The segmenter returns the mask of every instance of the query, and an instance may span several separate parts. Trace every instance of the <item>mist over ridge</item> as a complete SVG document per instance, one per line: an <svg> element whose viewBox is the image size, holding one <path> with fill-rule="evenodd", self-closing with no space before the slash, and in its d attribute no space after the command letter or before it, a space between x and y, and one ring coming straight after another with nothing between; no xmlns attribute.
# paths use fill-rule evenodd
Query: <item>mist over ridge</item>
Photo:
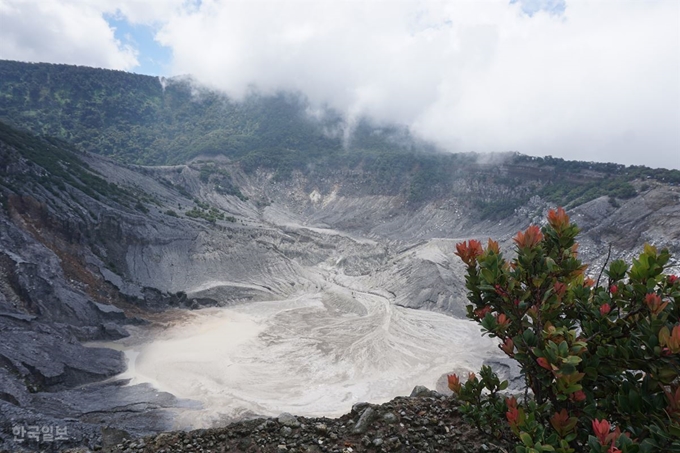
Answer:
<svg viewBox="0 0 680 453"><path fill-rule="evenodd" d="M88 3L72 0L50 4L6 0L0 18L6 26L0 30L0 58L26 61L77 64L168 76L191 73L203 83L227 93L232 99L243 99L254 87L266 96L282 91L303 93L316 108L326 105L342 113L351 122L366 115L382 122L405 124L415 133L453 152L494 152L513 149L532 156L551 155L568 159L680 168L676 152L680 147L677 125L680 120L678 6L674 0L647 2L592 2L584 0L494 0L481 3L424 1L387 4L379 1L253 2L173 0L165 2L107 1Z"/></svg>

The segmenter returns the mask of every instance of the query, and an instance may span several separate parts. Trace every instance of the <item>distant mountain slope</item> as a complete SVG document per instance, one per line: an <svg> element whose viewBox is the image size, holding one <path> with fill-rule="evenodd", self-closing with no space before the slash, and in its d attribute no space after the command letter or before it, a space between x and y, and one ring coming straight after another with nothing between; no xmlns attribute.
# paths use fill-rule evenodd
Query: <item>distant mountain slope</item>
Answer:
<svg viewBox="0 0 680 453"><path fill-rule="evenodd" d="M411 208L437 200L455 199L479 219L505 219L536 195L555 204L575 206L604 195L614 205L637 194L632 181L648 178L673 184L680 184L680 171L567 161L550 157L536 158L508 153L482 159L476 154L450 154L435 152L434 147L411 137L406 129L396 126L376 127L367 120L358 121L348 142L343 135L343 118L328 110L317 119L309 115L307 102L298 95L282 93L274 96L252 95L242 102L235 102L186 78L162 79L116 71L73 66L0 61L0 121L38 133L61 138L84 150L112 157L121 162L154 165L185 163L198 156L226 156L248 174L263 168L279 180L288 179L295 172L301 173L319 186L344 174L356 177L354 186L344 183L346 192L353 187L364 194L381 195L401 195Z"/></svg>
<svg viewBox="0 0 680 453"><path fill-rule="evenodd" d="M37 132L66 139L86 150L114 157L127 162L150 164L178 163L200 154L222 154L238 158L249 154L304 153L308 155L325 155L342 150L342 136L338 131L340 117L326 111L323 121L313 119L306 114L307 105L300 96L291 94L268 96L251 95L243 102L234 102L219 93L199 86L186 77L165 79L116 71L64 65L23 63L11 61L0 61L0 120ZM358 147L386 148L389 142L366 124L358 124L354 142Z"/></svg>
<svg viewBox="0 0 680 453"><path fill-rule="evenodd" d="M541 222L552 203L539 194L562 187L582 194L574 202L602 190L611 190L613 199L602 195L569 211L583 231L579 238L583 260L595 263L588 271L596 276L611 246L611 258L628 258L647 241L680 254L680 186L658 180L674 173L645 174L649 170L614 166L613 176L606 177L597 166L509 155L500 163L482 164L472 155L429 155L409 153L365 153L359 160L333 166L317 164L277 179L278 170L266 167L247 169L242 162L218 156L202 157L176 166L138 166L83 152L69 142L18 130L0 122L0 367L0 424L10 425L20 419L32 425L68 425L69 446L88 445L92 449L104 442L105 426L141 435L169 429L178 403L173 396L144 385L122 386L120 382L99 381L124 369L124 356L112 350L83 347L79 342L123 338L129 325L166 320L174 315L170 308L194 308L312 297L329 307L349 308L356 293L392 306L431 310L462 318L465 304L464 266L454 255L457 240L494 237L510 250L514 234L532 222ZM492 215L509 207L503 220L480 219L481 203L488 203ZM12 436L0 433L0 449L18 450ZM678 272L680 261L672 260L670 272ZM625 173L639 170L629 182Z"/></svg>

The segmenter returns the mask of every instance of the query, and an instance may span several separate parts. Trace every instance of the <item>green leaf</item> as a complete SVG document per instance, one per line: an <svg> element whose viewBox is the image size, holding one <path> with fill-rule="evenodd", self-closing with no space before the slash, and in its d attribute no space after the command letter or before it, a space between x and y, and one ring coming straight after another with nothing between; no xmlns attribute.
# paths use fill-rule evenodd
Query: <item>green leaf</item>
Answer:
<svg viewBox="0 0 680 453"><path fill-rule="evenodd" d="M525 432L521 432L520 434L520 438L521 440L524 444L525 445L529 447L533 447L534 444L531 435Z"/></svg>
<svg viewBox="0 0 680 453"><path fill-rule="evenodd" d="M564 390L565 393L569 394L582 390L582 386L579 384L572 384L574 385L567 386Z"/></svg>
<svg viewBox="0 0 680 453"><path fill-rule="evenodd" d="M605 273L612 280L616 282L623 279L628 269L628 265L624 261L619 259L612 262L609 268Z"/></svg>
<svg viewBox="0 0 680 453"><path fill-rule="evenodd" d="M641 409L641 405L642 401L640 397L639 393L636 392L630 389L629 393L628 398L631 409L638 411Z"/></svg>
<svg viewBox="0 0 680 453"><path fill-rule="evenodd" d="M559 356L563 357L567 356L567 355L569 351L568 349L568 345L566 341L562 341L558 346L558 350Z"/></svg>
<svg viewBox="0 0 680 453"><path fill-rule="evenodd" d="M576 366L577 365L582 361L581 357L571 355L567 357L562 359L563 363L572 365Z"/></svg>
<svg viewBox="0 0 680 453"><path fill-rule="evenodd" d="M620 436L617 443L619 447L621 447L633 445L633 442L629 437L625 436L621 435L623 436Z"/></svg>
<svg viewBox="0 0 680 453"><path fill-rule="evenodd" d="M522 335L524 339L525 342L531 347L535 346L536 344L536 337L532 329L525 329Z"/></svg>
<svg viewBox="0 0 680 453"><path fill-rule="evenodd" d="M597 368L593 367L587 367L584 369L585 375L592 379L597 377L598 376L598 372Z"/></svg>
<svg viewBox="0 0 680 453"><path fill-rule="evenodd" d="M602 451L601 446L598 439L595 436L589 435L588 440L588 445L590 448L592 452L600 452Z"/></svg>
<svg viewBox="0 0 680 453"><path fill-rule="evenodd" d="M642 441L639 446L640 448L640 453L656 453L660 451L660 448L658 444L653 440L649 438L647 438Z"/></svg>
<svg viewBox="0 0 680 453"><path fill-rule="evenodd" d="M577 370L575 366L569 363L565 363L559 368L562 373L567 375L575 373Z"/></svg>

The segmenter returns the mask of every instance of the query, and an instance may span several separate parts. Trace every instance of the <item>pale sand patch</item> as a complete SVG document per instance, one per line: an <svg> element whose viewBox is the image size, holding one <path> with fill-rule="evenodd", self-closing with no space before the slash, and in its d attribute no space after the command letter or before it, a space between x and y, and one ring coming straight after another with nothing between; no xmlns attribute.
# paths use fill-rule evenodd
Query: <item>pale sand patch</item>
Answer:
<svg viewBox="0 0 680 453"><path fill-rule="evenodd" d="M383 402L399 395L408 395L415 385L425 385L433 389L439 376L453 369L477 371L484 359L498 354L494 341L481 337L477 324L440 314L397 307L379 295L355 292L348 294L363 310L347 309L348 298L326 298L321 304L321 293L283 301L259 302L228 308L199 310L159 333L152 342L128 347L128 356L133 362L124 376L133 378L131 384L147 382L164 391L203 403L203 410L181 412L178 420L182 426L207 427L249 413L273 416L285 411L307 416L337 416L347 412L358 401Z"/></svg>

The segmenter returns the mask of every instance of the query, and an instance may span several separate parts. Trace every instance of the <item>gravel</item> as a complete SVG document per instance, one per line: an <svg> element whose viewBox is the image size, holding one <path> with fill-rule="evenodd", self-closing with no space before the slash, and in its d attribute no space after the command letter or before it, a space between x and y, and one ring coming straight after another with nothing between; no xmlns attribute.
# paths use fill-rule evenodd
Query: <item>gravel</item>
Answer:
<svg viewBox="0 0 680 453"><path fill-rule="evenodd" d="M140 439L129 439L104 450L112 452L136 453L207 452L258 452L295 453L330 452L334 453L371 452L509 452L513 448L499 440L484 436L461 419L458 402L454 398L420 390L419 394L436 395L420 397L398 397L387 403L379 405L364 403L356 404L351 412L335 419L297 417L286 413L274 418L243 421L231 424L225 427L187 432L170 432Z"/></svg>

